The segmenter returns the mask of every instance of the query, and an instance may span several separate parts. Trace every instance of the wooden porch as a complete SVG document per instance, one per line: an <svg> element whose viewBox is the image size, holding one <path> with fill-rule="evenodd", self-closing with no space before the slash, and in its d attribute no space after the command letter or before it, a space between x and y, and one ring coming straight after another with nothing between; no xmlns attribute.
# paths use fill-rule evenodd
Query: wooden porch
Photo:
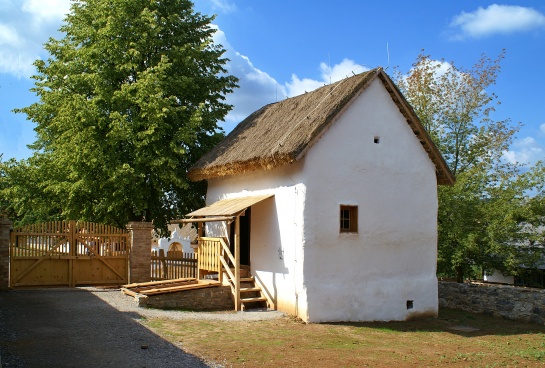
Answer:
<svg viewBox="0 0 545 368"><path fill-rule="evenodd" d="M241 234L240 227L241 219L252 205L272 197L273 195L255 196L221 200L187 215L190 218L170 221L174 224L197 224L198 239L197 254L197 274L195 278L184 278L173 280L165 280L139 284L125 285L123 290L126 294L134 296L141 295L149 296L181 291L223 286L230 286L235 311L244 310L257 304L269 303L268 299L263 295L262 290L247 268L241 265ZM233 225L231 229L231 245L227 237L204 237L204 224L209 222L223 223L225 227Z"/></svg>
<svg viewBox="0 0 545 368"><path fill-rule="evenodd" d="M249 274L249 269L240 265L236 258L231 252L226 238L202 237L198 239L197 260L197 277L186 277L141 283L128 284L122 287L122 293L137 298L142 296L149 297L165 294L208 288L229 286L235 310L245 310L250 306L261 305L268 300L262 296L261 288L256 286L254 277Z"/></svg>
<svg viewBox="0 0 545 368"><path fill-rule="evenodd" d="M182 224L190 223L197 224L198 240L197 257L198 281L217 277L217 281L222 285L230 285L236 311L243 310L255 303L268 303L267 299L251 274L245 274L241 262L241 216L244 216L252 205L273 197L273 194L247 197L224 199L189 214L187 219L177 220L171 222ZM231 236L233 248L226 237L203 237L204 223L223 222L226 228L234 224Z"/></svg>

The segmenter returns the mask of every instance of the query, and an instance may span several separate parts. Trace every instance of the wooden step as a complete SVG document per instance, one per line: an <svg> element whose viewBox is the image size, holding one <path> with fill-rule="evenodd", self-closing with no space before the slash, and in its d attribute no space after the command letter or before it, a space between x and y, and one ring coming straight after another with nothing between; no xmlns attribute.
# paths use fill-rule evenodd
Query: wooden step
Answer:
<svg viewBox="0 0 545 368"><path fill-rule="evenodd" d="M241 293L246 292L261 292L261 288L259 287L249 287L245 288L241 288L240 291Z"/></svg>
<svg viewBox="0 0 545 368"><path fill-rule="evenodd" d="M268 300L264 297L255 297L253 298L241 298L241 302L244 303L259 302L263 302Z"/></svg>
<svg viewBox="0 0 545 368"><path fill-rule="evenodd" d="M240 282L242 283L243 282L253 282L251 283L255 282L255 281L253 276L249 276L251 277L240 278Z"/></svg>
<svg viewBox="0 0 545 368"><path fill-rule="evenodd" d="M250 268L249 266L245 266L241 265L239 270L241 278L242 277L248 277L250 274ZM231 271L234 275L235 273L235 268L231 268Z"/></svg>

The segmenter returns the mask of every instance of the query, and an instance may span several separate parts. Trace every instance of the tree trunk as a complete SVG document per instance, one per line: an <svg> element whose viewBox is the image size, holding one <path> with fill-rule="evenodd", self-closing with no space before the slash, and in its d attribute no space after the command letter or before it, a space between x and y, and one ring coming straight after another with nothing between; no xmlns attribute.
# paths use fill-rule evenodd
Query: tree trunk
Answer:
<svg viewBox="0 0 545 368"><path fill-rule="evenodd" d="M461 266L457 266L455 267L456 275L456 282L459 283L463 283L463 278L464 274L463 271L463 267Z"/></svg>

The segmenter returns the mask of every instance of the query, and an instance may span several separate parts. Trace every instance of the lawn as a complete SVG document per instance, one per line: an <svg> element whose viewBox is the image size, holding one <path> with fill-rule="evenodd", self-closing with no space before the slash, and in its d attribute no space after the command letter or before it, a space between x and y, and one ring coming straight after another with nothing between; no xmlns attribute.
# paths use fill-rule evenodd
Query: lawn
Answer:
<svg viewBox="0 0 545 368"><path fill-rule="evenodd" d="M446 366L453 367L540 367L545 365L545 327L509 321L460 311L441 310L439 318L405 322L367 323L306 324L288 317L270 321L248 322L235 322L192 320L177 321L165 319L150 319L144 322L151 329L174 343L179 344L188 352L214 362L223 363L227 367L390 367L407 367Z"/></svg>

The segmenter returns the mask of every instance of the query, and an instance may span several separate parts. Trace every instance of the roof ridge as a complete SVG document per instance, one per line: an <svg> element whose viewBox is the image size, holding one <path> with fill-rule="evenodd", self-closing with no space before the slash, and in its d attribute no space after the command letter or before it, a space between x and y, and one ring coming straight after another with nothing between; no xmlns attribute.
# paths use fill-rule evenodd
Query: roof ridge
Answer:
<svg viewBox="0 0 545 368"><path fill-rule="evenodd" d="M291 129L286 132L278 142L275 148L282 147L285 140L305 119L308 119L311 114L318 109L321 104L329 97L330 97L335 90L339 87L347 80L352 77L346 77L328 86L335 85L331 91L324 96L314 107L310 112L303 117L291 127ZM375 70L375 74L369 81L375 78L379 74L383 67L379 67L374 69L373 69L356 74L353 76L359 75L363 73L369 73ZM327 86L325 86L317 89L311 92L311 93L316 91ZM293 97L298 97L297 95Z"/></svg>

